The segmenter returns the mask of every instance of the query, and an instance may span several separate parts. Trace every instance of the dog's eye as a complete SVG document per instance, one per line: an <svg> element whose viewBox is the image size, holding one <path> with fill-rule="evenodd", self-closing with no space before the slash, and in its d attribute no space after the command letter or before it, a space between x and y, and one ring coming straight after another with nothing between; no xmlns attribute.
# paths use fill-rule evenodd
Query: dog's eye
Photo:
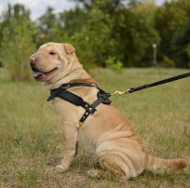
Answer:
<svg viewBox="0 0 190 188"><path fill-rule="evenodd" d="M49 52L50 55L54 55L57 54L53 51Z"/></svg>

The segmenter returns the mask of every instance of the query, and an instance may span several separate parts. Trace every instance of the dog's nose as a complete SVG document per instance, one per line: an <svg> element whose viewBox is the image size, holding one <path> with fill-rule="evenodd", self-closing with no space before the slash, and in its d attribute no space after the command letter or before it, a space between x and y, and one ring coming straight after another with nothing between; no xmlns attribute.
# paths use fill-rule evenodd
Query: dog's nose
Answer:
<svg viewBox="0 0 190 188"><path fill-rule="evenodd" d="M36 60L34 57L30 57L29 60L30 64L34 64Z"/></svg>

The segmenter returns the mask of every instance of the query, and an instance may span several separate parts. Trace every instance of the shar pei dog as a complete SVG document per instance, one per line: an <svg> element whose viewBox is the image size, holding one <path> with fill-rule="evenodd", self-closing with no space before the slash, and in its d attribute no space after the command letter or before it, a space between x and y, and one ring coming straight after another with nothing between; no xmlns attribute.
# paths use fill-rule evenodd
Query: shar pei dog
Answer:
<svg viewBox="0 0 190 188"><path fill-rule="evenodd" d="M94 158L95 162L99 164L97 168L91 169L87 172L89 176L94 178L105 177L109 174L116 180L123 181L136 176L146 169L155 171L159 170L176 171L186 167L187 163L183 158L170 159L163 159L149 155L143 145L143 144L138 135L127 120L110 102L104 91L97 86L97 83L83 68L75 54L75 48L69 44L49 42L41 46L36 53L30 56L29 63L33 76L35 80L43 83L44 87L51 91L51 95L49 100L61 124L64 143L64 156L59 165L55 166L57 171L62 172L67 170L75 157L78 143L82 148Z"/></svg>

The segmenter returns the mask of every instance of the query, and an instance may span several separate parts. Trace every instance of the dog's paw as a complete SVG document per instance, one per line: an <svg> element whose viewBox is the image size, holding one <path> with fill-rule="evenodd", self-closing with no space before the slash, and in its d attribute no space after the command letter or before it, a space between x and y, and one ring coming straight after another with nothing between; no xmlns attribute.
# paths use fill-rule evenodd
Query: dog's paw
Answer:
<svg viewBox="0 0 190 188"><path fill-rule="evenodd" d="M65 166L60 164L61 165L57 165L55 168L56 171L59 172L64 172L69 168Z"/></svg>

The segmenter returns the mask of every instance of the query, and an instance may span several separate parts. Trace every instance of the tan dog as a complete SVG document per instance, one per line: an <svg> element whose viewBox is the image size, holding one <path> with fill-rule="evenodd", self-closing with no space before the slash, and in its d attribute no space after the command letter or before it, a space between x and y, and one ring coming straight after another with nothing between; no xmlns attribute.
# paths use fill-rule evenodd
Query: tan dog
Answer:
<svg viewBox="0 0 190 188"><path fill-rule="evenodd" d="M63 171L67 170L75 155L76 151L76 143L79 142L80 146L87 152L91 154L96 162L99 162L101 169L92 169L87 173L92 177L106 176L107 172L111 172L112 176L122 181L134 177L141 173L145 169L154 170L163 169L175 171L187 167L187 163L183 158L166 160L154 157L147 153L137 133L133 129L131 125L121 113L116 108L111 105L101 104L96 108L99 113L96 112L88 117L82 126L79 129L79 120L83 115L85 111L82 107L76 106L62 99L56 97L50 102L62 126L62 131L64 142L64 157L60 164L55 168L59 171ZM75 55L75 50L73 46L69 44L48 43L41 46L37 52L31 56L29 60L30 66L33 71L33 77L38 81L42 82L46 88L50 90L61 87L62 84L73 83L88 83L96 86L97 84L95 80L85 71ZM97 99L97 95L98 89L95 87L74 87L66 89L83 98L83 100L91 104Z"/></svg>

